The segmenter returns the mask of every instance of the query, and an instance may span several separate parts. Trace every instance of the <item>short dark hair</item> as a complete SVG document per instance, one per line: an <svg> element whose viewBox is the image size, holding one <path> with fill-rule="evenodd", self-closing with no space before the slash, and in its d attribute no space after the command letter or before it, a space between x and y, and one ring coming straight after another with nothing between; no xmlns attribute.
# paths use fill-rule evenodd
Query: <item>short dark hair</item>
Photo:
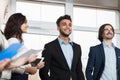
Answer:
<svg viewBox="0 0 120 80"><path fill-rule="evenodd" d="M60 22L64 19L67 19L71 21L72 22L70 15L65 14L67 15L61 16L59 17L56 22L57 26L60 26Z"/></svg>
<svg viewBox="0 0 120 80"><path fill-rule="evenodd" d="M111 26L112 28L113 33L114 33L114 29L112 25L108 23L101 25L99 29L98 38L102 43L103 39L103 35L104 29L106 26Z"/></svg>

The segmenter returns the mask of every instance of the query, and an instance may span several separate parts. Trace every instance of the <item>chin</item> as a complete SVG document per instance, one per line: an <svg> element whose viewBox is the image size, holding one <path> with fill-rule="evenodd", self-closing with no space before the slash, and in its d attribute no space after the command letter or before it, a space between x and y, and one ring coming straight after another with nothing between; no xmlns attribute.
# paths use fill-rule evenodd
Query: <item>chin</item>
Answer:
<svg viewBox="0 0 120 80"><path fill-rule="evenodd" d="M22 32L24 33L28 32L26 31Z"/></svg>

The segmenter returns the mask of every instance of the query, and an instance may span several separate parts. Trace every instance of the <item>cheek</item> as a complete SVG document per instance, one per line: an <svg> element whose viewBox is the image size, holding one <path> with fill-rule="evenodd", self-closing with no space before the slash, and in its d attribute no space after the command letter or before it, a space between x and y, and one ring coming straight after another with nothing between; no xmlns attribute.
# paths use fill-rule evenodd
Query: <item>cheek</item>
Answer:
<svg viewBox="0 0 120 80"><path fill-rule="evenodd" d="M27 27L27 26L25 26L24 28L26 31Z"/></svg>
<svg viewBox="0 0 120 80"><path fill-rule="evenodd" d="M27 31L27 27L24 27L24 31L26 32Z"/></svg>
<svg viewBox="0 0 120 80"><path fill-rule="evenodd" d="M103 35L106 35L107 33L107 31L105 31L104 30Z"/></svg>
<svg viewBox="0 0 120 80"><path fill-rule="evenodd" d="M103 38L105 35L105 31L102 35Z"/></svg>
<svg viewBox="0 0 120 80"><path fill-rule="evenodd" d="M26 32L27 31L27 27L23 27L21 28L22 32Z"/></svg>

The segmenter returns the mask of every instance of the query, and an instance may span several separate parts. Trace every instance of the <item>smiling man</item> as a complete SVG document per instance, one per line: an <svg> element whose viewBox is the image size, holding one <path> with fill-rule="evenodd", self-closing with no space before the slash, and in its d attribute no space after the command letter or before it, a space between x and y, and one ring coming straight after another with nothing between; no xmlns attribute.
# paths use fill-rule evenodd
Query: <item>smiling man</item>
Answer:
<svg viewBox="0 0 120 80"><path fill-rule="evenodd" d="M114 36L115 33L114 30L113 26L110 24L104 24L100 27L99 31L98 38L101 42L101 44L95 46L90 48L89 57L87 66L86 71L86 76L87 80L120 80L120 49L119 49L113 44L112 40Z"/></svg>
<svg viewBox="0 0 120 80"><path fill-rule="evenodd" d="M41 80L85 80L84 77L82 70L81 55L81 49L80 45L77 44L72 41L71 40L69 37L70 33L71 35L72 29L72 21L70 16L68 15L63 15L65 16L60 16L57 20L56 22L57 26L57 30L59 31L59 35L57 39L45 45L44 50L42 53L42 54L45 59L45 66L42 70L41 68L39 75L40 73ZM49 76L48 74L49 71Z"/></svg>

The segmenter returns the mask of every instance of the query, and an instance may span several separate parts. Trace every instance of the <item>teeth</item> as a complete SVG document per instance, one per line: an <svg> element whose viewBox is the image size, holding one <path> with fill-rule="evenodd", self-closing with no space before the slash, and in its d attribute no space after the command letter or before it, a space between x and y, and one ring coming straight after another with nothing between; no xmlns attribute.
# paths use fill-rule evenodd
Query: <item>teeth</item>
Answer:
<svg viewBox="0 0 120 80"><path fill-rule="evenodd" d="M70 30L65 30L68 32Z"/></svg>

